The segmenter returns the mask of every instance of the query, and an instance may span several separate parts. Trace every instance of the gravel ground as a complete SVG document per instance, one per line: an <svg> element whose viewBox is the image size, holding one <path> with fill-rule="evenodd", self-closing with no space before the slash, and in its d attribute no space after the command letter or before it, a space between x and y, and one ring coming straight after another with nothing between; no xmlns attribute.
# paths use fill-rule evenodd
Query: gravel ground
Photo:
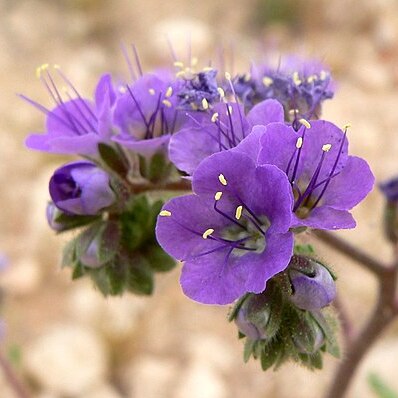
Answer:
<svg viewBox="0 0 398 398"><path fill-rule="evenodd" d="M21 376L37 398L246 398L309 398L321 396L337 364L337 360L327 359L324 371L314 374L290 364L277 372L262 373L257 362L242 363L242 348L233 326L226 322L227 308L203 306L188 300L182 295L178 282L179 269L159 278L154 297L150 299L131 297L103 299L86 281L71 283L69 272L58 267L61 249L67 238L54 236L47 226L44 211L48 197L47 182L54 168L63 161L62 157L29 152L22 145L28 131L41 131L42 116L15 96L20 91L49 105L45 92L35 77L35 67L44 62L59 63L83 93L90 93L100 72L127 73L119 48L120 41L136 43L148 67L170 58L164 36L169 35L179 53L186 52L186 32L190 30L195 54L206 59L210 50L220 42L234 46L236 68L251 59L260 41L273 48L303 52L321 57L332 67L339 85L335 99L325 105L324 117L340 125L351 122L350 141L352 152L368 160L377 178L381 180L397 173L398 127L398 2L391 0L373 0L297 1L292 9L292 27L264 21L265 16L260 13L259 1L199 2L140 0L58 0L0 0L0 161L0 178L3 188L0 192L0 250L10 258L10 267L1 277L0 283L6 294L2 313L9 327L3 349L12 353ZM317 244L322 255L339 273L338 287L343 301L356 324L361 325L371 308L375 293L375 281L357 266ZM368 355L357 376L349 397L373 397L365 381L369 372L376 372L398 391L398 326L396 322ZM378 192L374 192L354 212L358 222L357 230L341 232L342 236L381 258L389 258L389 248L382 239L380 226L382 199ZM6 388L0 374L0 397L6 398L14 396Z"/></svg>

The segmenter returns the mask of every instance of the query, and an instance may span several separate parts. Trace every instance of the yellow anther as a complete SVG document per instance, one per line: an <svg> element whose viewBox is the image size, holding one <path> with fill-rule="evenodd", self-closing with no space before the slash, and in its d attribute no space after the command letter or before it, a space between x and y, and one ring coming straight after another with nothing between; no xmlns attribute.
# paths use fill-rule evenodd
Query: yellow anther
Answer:
<svg viewBox="0 0 398 398"><path fill-rule="evenodd" d="M49 64L47 63L45 63L41 65L41 67L42 71L43 71L49 68Z"/></svg>
<svg viewBox="0 0 398 398"><path fill-rule="evenodd" d="M166 210L162 210L159 214L160 216L165 217L169 217L173 214L170 211Z"/></svg>
<svg viewBox="0 0 398 398"><path fill-rule="evenodd" d="M218 178L221 184L225 186L227 185L227 181L224 175L223 174L219 174Z"/></svg>
<svg viewBox="0 0 398 398"><path fill-rule="evenodd" d="M225 79L229 81L231 80L231 74L229 72L225 72Z"/></svg>
<svg viewBox="0 0 398 398"><path fill-rule="evenodd" d="M220 200L222 196L223 192L219 191L217 192L216 193L214 197L216 201Z"/></svg>
<svg viewBox="0 0 398 398"><path fill-rule="evenodd" d="M248 73L244 75L244 81L246 82L250 81L251 77L251 75L252 74Z"/></svg>
<svg viewBox="0 0 398 398"><path fill-rule="evenodd" d="M206 230L202 235L203 239L207 239L209 235L210 236L214 231L214 229L210 228Z"/></svg>
<svg viewBox="0 0 398 398"><path fill-rule="evenodd" d="M320 73L320 78L321 80L325 80L327 78L328 74L325 70L322 70Z"/></svg>
<svg viewBox="0 0 398 398"><path fill-rule="evenodd" d="M302 82L299 77L299 76L298 72L293 72L292 77L293 81L296 86L300 85Z"/></svg>
<svg viewBox="0 0 398 398"><path fill-rule="evenodd" d="M217 90L221 98L224 98L225 97L225 93L223 89L224 88L218 87Z"/></svg>
<svg viewBox="0 0 398 398"><path fill-rule="evenodd" d="M307 78L307 82L310 83L315 82L313 81L317 80L317 76L315 75L311 75Z"/></svg>
<svg viewBox="0 0 398 398"><path fill-rule="evenodd" d="M349 123L348 123L343 126L343 130L347 130L347 129L351 128L351 124Z"/></svg>
<svg viewBox="0 0 398 398"><path fill-rule="evenodd" d="M149 88L148 91L150 95L155 95L155 90L153 88Z"/></svg>
<svg viewBox="0 0 398 398"><path fill-rule="evenodd" d="M206 110L209 108L209 104L206 98L203 98L201 102L202 103L202 107L205 111Z"/></svg>
<svg viewBox="0 0 398 398"><path fill-rule="evenodd" d="M311 124L305 119L301 118L303 119L301 119L298 121L308 129L312 128L311 127Z"/></svg>
<svg viewBox="0 0 398 398"><path fill-rule="evenodd" d="M168 100L164 99L162 102L165 106L169 108L172 107L172 103Z"/></svg>
<svg viewBox="0 0 398 398"><path fill-rule="evenodd" d="M214 124L218 119L219 115L217 112L216 112L212 115L211 120Z"/></svg>
<svg viewBox="0 0 398 398"><path fill-rule="evenodd" d="M177 79L178 77L182 77L185 76L185 72L186 71L182 70L176 73L176 75Z"/></svg>
<svg viewBox="0 0 398 398"><path fill-rule="evenodd" d="M198 63L198 58L196 57L192 57L191 62L191 66L196 66Z"/></svg>
<svg viewBox="0 0 398 398"><path fill-rule="evenodd" d="M300 111L296 108L294 109L290 109L289 112L290 115L294 116Z"/></svg>
<svg viewBox="0 0 398 398"><path fill-rule="evenodd" d="M303 138L301 137L299 137L296 142L296 148L299 149L302 147L303 143Z"/></svg>
<svg viewBox="0 0 398 398"><path fill-rule="evenodd" d="M41 65L36 68L36 77L39 78L41 77L41 73L47 69L48 69L49 65L48 63L45 63Z"/></svg>
<svg viewBox="0 0 398 398"><path fill-rule="evenodd" d="M268 86L272 85L273 81L273 79L267 76L264 76L262 80L263 85L267 87L270 87Z"/></svg>
<svg viewBox="0 0 398 398"><path fill-rule="evenodd" d="M54 64L53 67L54 69L59 70L60 69L60 65L58 64Z"/></svg>
<svg viewBox="0 0 398 398"><path fill-rule="evenodd" d="M238 221L241 217L243 209L243 206L241 205L236 208L235 217Z"/></svg>
<svg viewBox="0 0 398 398"><path fill-rule="evenodd" d="M203 70L205 72L212 71L214 68L210 66L206 66L208 67L204 67Z"/></svg>
<svg viewBox="0 0 398 398"><path fill-rule="evenodd" d="M331 150L332 145L330 144L325 144L322 146L322 150L325 152L329 152L330 148Z"/></svg>
<svg viewBox="0 0 398 398"><path fill-rule="evenodd" d="M171 96L173 92L173 91L172 87L168 87L168 88L165 94L165 97L171 97Z"/></svg>
<svg viewBox="0 0 398 398"><path fill-rule="evenodd" d="M175 67L182 68L184 67L184 63L180 61L175 61L173 64Z"/></svg>

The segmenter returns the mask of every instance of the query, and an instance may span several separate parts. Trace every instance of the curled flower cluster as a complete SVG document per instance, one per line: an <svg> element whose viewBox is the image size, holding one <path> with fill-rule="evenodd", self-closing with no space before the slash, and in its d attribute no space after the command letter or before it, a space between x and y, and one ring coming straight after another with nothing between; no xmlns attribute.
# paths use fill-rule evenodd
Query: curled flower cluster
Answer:
<svg viewBox="0 0 398 398"><path fill-rule="evenodd" d="M88 274L104 294L120 294L126 290L138 294L151 294L153 286L153 273L170 270L178 259L183 262L181 286L187 296L199 302L209 304L228 304L240 299L233 316L241 333L253 342L274 338L292 350L283 354L284 359L300 359L310 367L318 367L312 358L324 350L336 354L327 321L320 311L333 300L335 293L334 277L318 260L306 255L299 262L296 251L298 234L307 228L333 230L356 227L350 210L365 198L373 186L374 178L366 162L362 159L348 154L348 125L342 129L328 121L318 119L323 101L334 96L330 73L320 63L291 57L274 69L265 65L253 66L250 73L234 75L209 66L198 70L177 60L171 67L144 74L135 51L136 68L129 62L133 81L114 80L108 73L100 78L92 99L84 98L58 66L41 65L36 73L56 105L52 110L25 96L21 96L47 116L45 134L31 134L25 142L29 148L47 152L82 156L84 160L71 162L56 170L49 183L51 200L47 209L48 224L57 232L80 228L80 233L66 248L63 263L72 267L74 279ZM193 191L164 202L161 194L165 191L189 190L191 185ZM302 329L312 336L310 342L301 340ZM264 356L269 357L268 345L262 345Z"/></svg>

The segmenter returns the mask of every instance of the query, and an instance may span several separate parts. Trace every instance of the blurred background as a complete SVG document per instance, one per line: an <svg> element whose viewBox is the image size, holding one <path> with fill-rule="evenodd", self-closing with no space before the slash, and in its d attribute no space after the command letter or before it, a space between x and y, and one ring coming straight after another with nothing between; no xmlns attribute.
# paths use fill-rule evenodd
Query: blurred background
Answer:
<svg viewBox="0 0 398 398"><path fill-rule="evenodd" d="M71 282L69 269L60 270L61 249L69 237L57 236L48 228L45 217L48 178L66 158L28 151L22 142L29 131L43 131L43 115L16 97L21 92L46 105L51 105L45 91L35 76L35 68L42 63L58 63L84 95L90 95L100 74L106 71L127 77L127 70L120 48L121 42L136 44L146 69L171 60L166 38L170 38L178 54L186 55L188 36L192 42L193 55L206 62L220 45L234 52L234 72L247 70L250 62L265 50L299 53L320 59L330 66L338 85L335 100L325 102L323 117L341 126L349 122L351 152L368 160L379 181L398 173L398 0L264 0L198 1L168 0L0 0L0 249L10 264L0 276L3 300L1 315L7 322L6 337L0 347L9 357L36 398L269 398L309 398L322 396L331 378L338 361L328 358L323 371L314 374L291 364L278 371L263 373L256 362L242 363L242 343L236 339L236 329L226 321L228 308L199 305L182 296L178 281L179 269L159 278L153 298L126 297L105 299L86 281ZM314 244L322 256L337 272L339 293L357 327L366 319L375 298L375 282L369 274L340 255L333 253L314 240ZM376 373L398 392L398 326L396 321L365 359L348 397L375 397L367 381L369 373ZM377 189L354 212L358 222L357 230L341 232L342 236L388 262L390 251L381 234L382 198ZM13 397L0 375L0 398Z"/></svg>

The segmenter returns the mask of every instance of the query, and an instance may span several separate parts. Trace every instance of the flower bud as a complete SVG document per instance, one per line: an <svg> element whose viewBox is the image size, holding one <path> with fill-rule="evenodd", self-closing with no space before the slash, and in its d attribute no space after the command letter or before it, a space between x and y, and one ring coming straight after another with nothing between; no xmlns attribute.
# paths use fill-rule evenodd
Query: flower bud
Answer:
<svg viewBox="0 0 398 398"><path fill-rule="evenodd" d="M299 258L301 267L298 269L292 267L289 271L289 275L291 282L293 293L290 297L291 302L297 307L304 310L316 310L324 307L331 303L334 299L336 294L336 289L333 277L327 268L311 259L301 256Z"/></svg>
<svg viewBox="0 0 398 398"><path fill-rule="evenodd" d="M385 235L390 242L394 244L398 242L398 176L397 178L391 179L379 185L380 190L384 194L386 201L384 212L384 231Z"/></svg>
<svg viewBox="0 0 398 398"><path fill-rule="evenodd" d="M111 205L115 200L115 195L109 184L109 175L92 163L85 161L70 162L56 170L50 180L49 187L50 195L56 207L68 214L81 215L97 215L102 209Z"/></svg>
<svg viewBox="0 0 398 398"><path fill-rule="evenodd" d="M250 339L254 341L272 338L276 331L271 320L271 300L264 294L256 295L250 294L242 303L238 310L235 318L235 322L240 332Z"/></svg>
<svg viewBox="0 0 398 398"><path fill-rule="evenodd" d="M98 243L97 239L94 239L89 245L84 253L80 256L80 260L83 265L90 268L98 268L103 265L103 264L99 257L99 250Z"/></svg>
<svg viewBox="0 0 398 398"><path fill-rule="evenodd" d="M53 202L49 202L47 205L46 210L46 215L48 224L50 228L57 232L60 232L64 230L64 226L63 224L56 221L56 220L62 213L54 204Z"/></svg>
<svg viewBox="0 0 398 398"><path fill-rule="evenodd" d="M321 348L325 341L325 335L322 329L316 321L310 314L306 314L306 316L301 320L299 328L295 332L292 337L294 343L299 353L304 354L313 354ZM322 316L320 312L318 316Z"/></svg>

